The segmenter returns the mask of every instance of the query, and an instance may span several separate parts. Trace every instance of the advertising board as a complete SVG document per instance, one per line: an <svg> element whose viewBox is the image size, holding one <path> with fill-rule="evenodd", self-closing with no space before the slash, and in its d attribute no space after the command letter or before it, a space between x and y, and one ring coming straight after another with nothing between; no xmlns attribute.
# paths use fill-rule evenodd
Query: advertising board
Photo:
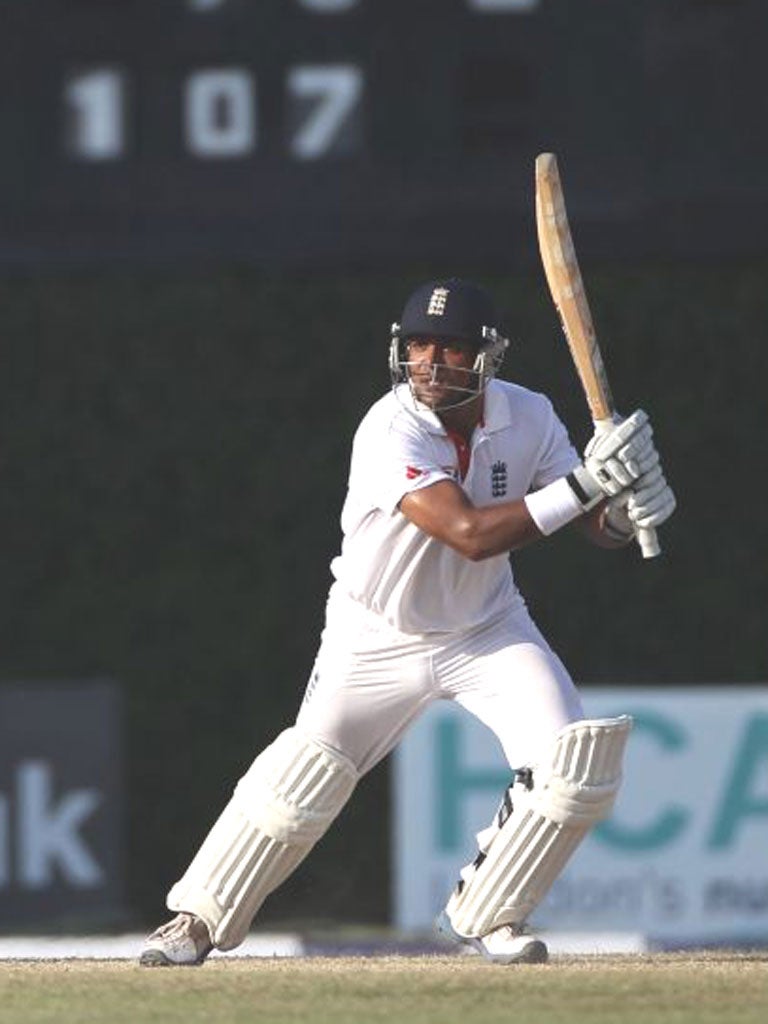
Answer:
<svg viewBox="0 0 768 1024"><path fill-rule="evenodd" d="M763 688L706 688L583 688L587 716L595 718L629 712L635 720L625 759L625 779L612 816L587 837L531 920L536 927L552 931L638 933L660 947L705 943L768 943L768 692ZM416 722L395 755L394 920L406 932L426 929L449 895L461 866L475 856L474 834L490 822L510 775L495 737L471 717L447 704L433 707Z"/></svg>

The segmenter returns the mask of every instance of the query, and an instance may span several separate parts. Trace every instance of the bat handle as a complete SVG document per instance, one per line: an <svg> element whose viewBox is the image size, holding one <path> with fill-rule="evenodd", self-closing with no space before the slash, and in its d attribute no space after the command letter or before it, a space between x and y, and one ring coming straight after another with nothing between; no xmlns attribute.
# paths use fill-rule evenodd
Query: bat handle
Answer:
<svg viewBox="0 0 768 1024"><path fill-rule="evenodd" d="M637 540L641 550L643 558L647 559L658 556L661 551L657 536L656 529L647 527L645 528L637 528L636 533Z"/></svg>

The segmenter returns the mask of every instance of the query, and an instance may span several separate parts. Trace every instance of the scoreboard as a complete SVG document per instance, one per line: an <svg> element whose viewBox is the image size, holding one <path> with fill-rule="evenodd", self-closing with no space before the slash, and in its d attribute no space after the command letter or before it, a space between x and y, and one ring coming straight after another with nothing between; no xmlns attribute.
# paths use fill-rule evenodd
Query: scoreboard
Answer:
<svg viewBox="0 0 768 1024"><path fill-rule="evenodd" d="M742 249L752 244L735 216L744 204L762 224L766 205L760 165L768 154L758 100L764 93L761 57L768 16L757 0L374 0L3 0L0 25L3 160L0 166L0 257L5 263L122 260L156 261L227 257L280 266L316 265L363 266L452 255L465 259L527 260L533 251L533 163L537 151L557 151L584 255Z"/></svg>

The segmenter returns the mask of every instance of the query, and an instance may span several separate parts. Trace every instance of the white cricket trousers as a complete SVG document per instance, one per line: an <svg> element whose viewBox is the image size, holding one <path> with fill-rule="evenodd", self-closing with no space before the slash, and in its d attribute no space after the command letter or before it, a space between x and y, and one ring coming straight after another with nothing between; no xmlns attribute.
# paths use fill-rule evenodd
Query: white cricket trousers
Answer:
<svg viewBox="0 0 768 1024"><path fill-rule="evenodd" d="M566 724L584 718L580 697L566 669L533 622L521 598L519 606L492 621L464 632L403 634L358 603L339 593L338 588L331 591L320 646L296 725L312 738L344 754L363 775L391 751L411 722L434 700L453 700L486 724L496 735L512 768L535 764L547 753L556 735Z"/></svg>

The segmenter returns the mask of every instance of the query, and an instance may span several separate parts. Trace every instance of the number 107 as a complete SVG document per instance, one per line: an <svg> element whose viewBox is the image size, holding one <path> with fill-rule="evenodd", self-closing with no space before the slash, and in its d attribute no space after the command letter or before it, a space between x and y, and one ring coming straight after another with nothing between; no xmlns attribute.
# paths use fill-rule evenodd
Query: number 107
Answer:
<svg viewBox="0 0 768 1024"><path fill-rule="evenodd" d="M286 70L287 152L296 160L307 161L354 153L360 148L360 117L365 83L360 67L349 64L297 65ZM242 68L212 68L193 71L184 79L181 96L183 145L190 154L199 159L235 159L250 156L259 149L259 116L257 80L250 70ZM64 85L65 143L69 157L90 163L125 158L129 148L127 74L120 68L108 65L71 74Z"/></svg>

